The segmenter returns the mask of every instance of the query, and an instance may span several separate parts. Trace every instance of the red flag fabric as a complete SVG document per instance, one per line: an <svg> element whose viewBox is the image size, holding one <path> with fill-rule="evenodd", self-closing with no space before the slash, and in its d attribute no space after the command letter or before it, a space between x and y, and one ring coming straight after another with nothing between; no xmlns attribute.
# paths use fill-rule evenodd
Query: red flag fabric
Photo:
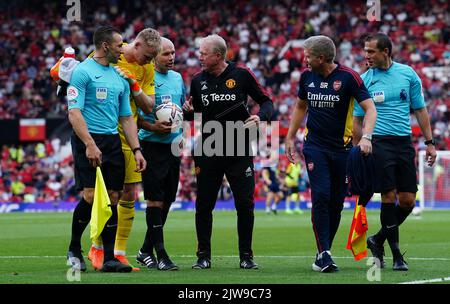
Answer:
<svg viewBox="0 0 450 304"><path fill-rule="evenodd" d="M368 225L365 207L358 204L359 197L358 195L356 202L353 218L346 248L352 251L355 260L357 261L367 256L367 235Z"/></svg>
<svg viewBox="0 0 450 304"><path fill-rule="evenodd" d="M46 133L45 128L46 124L45 119L20 119L19 136L20 141L41 141L45 140L46 136Z"/></svg>

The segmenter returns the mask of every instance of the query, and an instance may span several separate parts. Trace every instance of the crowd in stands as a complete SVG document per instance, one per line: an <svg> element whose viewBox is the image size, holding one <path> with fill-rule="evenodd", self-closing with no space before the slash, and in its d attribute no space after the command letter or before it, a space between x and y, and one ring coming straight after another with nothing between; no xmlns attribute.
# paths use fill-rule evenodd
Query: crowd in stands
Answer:
<svg viewBox="0 0 450 304"><path fill-rule="evenodd" d="M271 120L280 122L280 135L285 135L296 96L299 78L305 67L303 53L298 42L312 35L323 34L332 38L337 45L338 61L362 74L365 69L362 37L367 33L382 31L388 33L394 42L394 60L411 65L422 79L425 96L434 134L440 150L450 150L450 92L449 88L450 68L450 3L445 0L410 1L402 0L390 5L382 3L381 22L368 22L366 1L329 1L257 0L247 1L233 0L227 1L213 0L204 2L191 0L179 1L131 1L109 0L82 2L80 22L70 22L65 18L69 7L60 1L19 0L0 3L0 119L15 119L25 117L63 117L68 113L65 100L56 96L56 86L49 76L49 69L62 54L65 47L71 45L76 49L78 58L82 60L92 51L92 33L98 25L107 23L121 29L125 41L130 41L143 28L152 27L173 41L176 47L176 70L181 73L188 89L193 75L201 69L196 55L199 39L213 32L225 37L229 47L228 59L248 66L273 97L275 112ZM21 147L3 147L0 180L0 200L24 200L31 191L36 201L69 198L73 189L73 173L70 159L63 162L54 158L47 143L44 158L35 151L36 145L29 145L24 148L22 161L13 156ZM184 199L195 199L195 180L191 158L185 158L182 163L179 196ZM423 137L412 114L413 136L417 149L423 149ZM251 111L256 114L258 106L250 102ZM15 191L5 192L9 187ZM283 155L283 145L279 154Z"/></svg>
<svg viewBox="0 0 450 304"><path fill-rule="evenodd" d="M44 143L39 143L15 146L11 146L3 145L1 149L0 170L0 202L20 202L33 203L59 201L73 201L78 200L78 194L75 188L73 165L69 144L62 147L58 139L55 139Z"/></svg>

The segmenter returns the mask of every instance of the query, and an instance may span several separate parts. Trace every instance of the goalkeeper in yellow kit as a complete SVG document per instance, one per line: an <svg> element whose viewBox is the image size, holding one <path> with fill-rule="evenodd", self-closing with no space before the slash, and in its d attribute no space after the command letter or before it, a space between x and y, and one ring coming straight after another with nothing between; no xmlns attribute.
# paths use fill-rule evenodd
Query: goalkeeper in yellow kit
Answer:
<svg viewBox="0 0 450 304"><path fill-rule="evenodd" d="M146 28L137 35L133 42L122 46L123 51L118 62L115 66L118 73L129 82L131 91L130 99L131 109L135 120L137 120L137 106L145 113L148 114L152 111L155 101L154 72L154 64L153 60L159 52L161 47L161 38L159 33L155 30L150 28ZM122 194L118 204L118 224L114 250L115 257L124 264L131 265L126 258L126 248L132 225L135 214L135 210L134 206L137 194L137 186L142 180L141 173L135 172L136 165L134 158L134 153L141 148L136 148L132 151L125 138L124 131L120 123L119 126L119 131L122 144L122 149L125 159L125 180ZM93 241L88 257L95 270L102 268L103 263L103 250L101 238ZM137 271L140 269L133 267L133 271Z"/></svg>

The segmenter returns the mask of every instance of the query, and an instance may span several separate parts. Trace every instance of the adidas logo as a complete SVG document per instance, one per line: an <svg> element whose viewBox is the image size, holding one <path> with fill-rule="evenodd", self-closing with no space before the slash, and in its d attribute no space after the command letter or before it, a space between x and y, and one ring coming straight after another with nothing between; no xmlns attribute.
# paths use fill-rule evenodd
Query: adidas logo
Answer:
<svg viewBox="0 0 450 304"><path fill-rule="evenodd" d="M207 84L204 84L201 89L201 90L205 90L209 88L205 85Z"/></svg>
<svg viewBox="0 0 450 304"><path fill-rule="evenodd" d="M160 261L159 266L158 264L159 268L163 268L167 265L162 261Z"/></svg>
<svg viewBox="0 0 450 304"><path fill-rule="evenodd" d="M152 262L152 258L149 256L145 258L144 257L144 261L147 265L149 262Z"/></svg>
<svg viewBox="0 0 450 304"><path fill-rule="evenodd" d="M245 172L246 173L246 177L252 176L253 172L251 168L249 166Z"/></svg>
<svg viewBox="0 0 450 304"><path fill-rule="evenodd" d="M313 88L315 87L314 83L312 81L308 86L308 87Z"/></svg>

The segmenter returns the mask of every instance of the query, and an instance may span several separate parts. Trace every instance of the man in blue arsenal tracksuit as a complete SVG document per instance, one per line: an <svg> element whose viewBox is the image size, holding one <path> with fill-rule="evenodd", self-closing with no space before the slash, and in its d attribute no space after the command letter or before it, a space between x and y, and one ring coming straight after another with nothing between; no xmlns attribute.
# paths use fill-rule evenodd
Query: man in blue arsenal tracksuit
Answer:
<svg viewBox="0 0 450 304"><path fill-rule="evenodd" d="M308 110L308 115L303 152L308 173L312 192L312 224L318 250L316 259L312 266L313 270L323 272L331 272L339 270L332 259L330 251L334 237L339 226L344 199L347 193L346 174L346 165L348 153L352 146L352 119L353 105L356 100L366 113L366 120L363 132L363 138L359 143L362 153L367 154L372 152L370 138L376 119L376 111L372 100L362 80L356 72L333 61L336 53L333 41L325 36L316 36L306 39L304 46L306 60L310 69L302 73L299 85L298 100L292 116L290 126L286 140L286 154L291 162L297 162L294 147L294 138Z"/></svg>

